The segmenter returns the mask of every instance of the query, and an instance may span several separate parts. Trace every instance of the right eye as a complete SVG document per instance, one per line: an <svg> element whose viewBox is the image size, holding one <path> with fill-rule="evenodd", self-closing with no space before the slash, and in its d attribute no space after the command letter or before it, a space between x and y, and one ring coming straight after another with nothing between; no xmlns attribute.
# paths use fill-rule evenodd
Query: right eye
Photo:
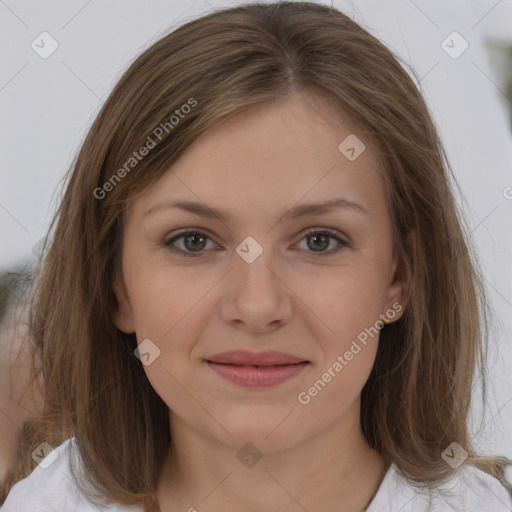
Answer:
<svg viewBox="0 0 512 512"><path fill-rule="evenodd" d="M200 256L205 252L203 250L207 244L207 240L211 240L204 232L196 230L190 230L188 231L184 231L164 241L162 244L172 252L183 257L196 257ZM184 248L179 248L174 245L179 239L183 239L182 244Z"/></svg>

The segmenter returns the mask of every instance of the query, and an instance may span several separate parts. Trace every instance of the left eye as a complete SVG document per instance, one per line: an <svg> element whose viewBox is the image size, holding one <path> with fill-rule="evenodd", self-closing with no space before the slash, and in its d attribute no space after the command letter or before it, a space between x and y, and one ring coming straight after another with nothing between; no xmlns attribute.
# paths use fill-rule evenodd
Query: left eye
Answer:
<svg viewBox="0 0 512 512"><path fill-rule="evenodd" d="M201 256L205 247L210 239L204 232L198 231L185 231L163 242L163 245L168 248L171 252L183 257L196 257ZM316 229L308 232L301 240L306 240L306 244L308 248L322 256L336 253L348 244L337 235L329 231ZM331 240L335 240L338 245L333 249L326 251L324 250L331 244ZM179 248L175 245L178 240L182 240L182 244L184 248Z"/></svg>
<svg viewBox="0 0 512 512"><path fill-rule="evenodd" d="M349 244L332 232L324 230L313 230L308 232L302 240L307 240L306 245L307 243L308 248L312 248L314 252L321 253L318 255L325 256L336 253ZM331 240L335 240L337 244L335 248L328 251L322 250L327 248L330 244Z"/></svg>

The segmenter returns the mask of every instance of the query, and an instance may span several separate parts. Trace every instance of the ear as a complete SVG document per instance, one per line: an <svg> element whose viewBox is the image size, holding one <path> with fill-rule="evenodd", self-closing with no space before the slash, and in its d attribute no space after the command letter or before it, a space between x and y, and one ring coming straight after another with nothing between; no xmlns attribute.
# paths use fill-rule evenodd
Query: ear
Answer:
<svg viewBox="0 0 512 512"><path fill-rule="evenodd" d="M411 290L411 284L408 279L405 263L398 253L395 252L389 276L388 288L385 303L385 310L383 313L384 317L383 319L384 323L391 323L399 319L403 314L409 301ZM410 255L413 262L415 261L416 239L417 234L415 230L410 230L406 236L405 245L405 251ZM385 313L390 311L389 316Z"/></svg>
<svg viewBox="0 0 512 512"><path fill-rule="evenodd" d="M113 280L113 288L116 299L116 304L113 313L113 321L117 328L127 334L135 333L135 325L133 312L128 298L128 294L123 279L116 275Z"/></svg>

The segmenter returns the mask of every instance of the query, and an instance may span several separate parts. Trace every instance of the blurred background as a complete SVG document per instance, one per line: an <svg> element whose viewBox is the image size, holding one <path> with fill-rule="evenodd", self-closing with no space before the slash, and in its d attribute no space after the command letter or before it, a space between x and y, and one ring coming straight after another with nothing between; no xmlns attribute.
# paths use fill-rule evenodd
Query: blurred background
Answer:
<svg viewBox="0 0 512 512"><path fill-rule="evenodd" d="M15 433L35 404L23 401L19 387L24 382L26 361L16 357L23 337L24 316L13 317L14 305L23 302L23 289L61 194L59 186L97 112L121 74L141 51L169 30L210 11L240 3L209 0L154 0L145 3L140 0L52 0L42 1L0 0L0 106L1 112L0 145L0 472L7 466ZM334 0L333 5L359 22L412 66L412 75L425 96L442 137L460 189L458 198L480 258L493 313L489 367L490 385L487 407L483 409L476 398L472 412L472 428L482 452L512 457L512 47L512 0L374 0L348 1Z"/></svg>

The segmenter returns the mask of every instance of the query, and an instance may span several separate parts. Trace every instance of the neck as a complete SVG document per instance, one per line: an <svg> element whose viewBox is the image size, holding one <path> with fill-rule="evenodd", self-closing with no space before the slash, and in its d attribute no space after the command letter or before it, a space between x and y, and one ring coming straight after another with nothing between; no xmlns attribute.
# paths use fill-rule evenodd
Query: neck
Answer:
<svg viewBox="0 0 512 512"><path fill-rule="evenodd" d="M358 512L366 510L378 489L388 468L382 456L371 448L365 440L359 424L359 404L357 400L344 416L321 432L288 449L262 454L262 458L250 467L244 466L237 457L237 449L224 445L193 430L171 413L171 435L173 446L162 472L158 485L157 496L162 512L186 511L237 512L241 510L256 512L280 509L301 512L305 510L319 512Z"/></svg>

